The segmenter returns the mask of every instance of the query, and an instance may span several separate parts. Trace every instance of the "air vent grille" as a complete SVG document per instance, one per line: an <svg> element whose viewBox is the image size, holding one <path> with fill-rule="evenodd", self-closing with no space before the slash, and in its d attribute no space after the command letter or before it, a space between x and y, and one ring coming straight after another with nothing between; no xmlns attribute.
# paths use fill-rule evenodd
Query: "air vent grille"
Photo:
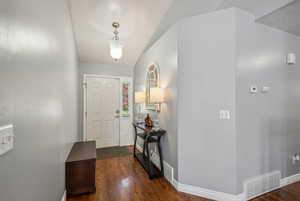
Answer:
<svg viewBox="0 0 300 201"><path fill-rule="evenodd" d="M279 171L275 171L258 177L252 178L244 182L244 190L246 197L247 201L248 200L261 195L268 192L269 192L281 187L280 186L281 172Z"/></svg>

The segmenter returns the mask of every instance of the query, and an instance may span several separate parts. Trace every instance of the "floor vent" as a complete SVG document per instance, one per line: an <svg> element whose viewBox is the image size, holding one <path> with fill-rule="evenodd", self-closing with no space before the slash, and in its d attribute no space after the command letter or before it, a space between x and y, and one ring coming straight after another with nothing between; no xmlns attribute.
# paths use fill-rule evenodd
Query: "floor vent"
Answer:
<svg viewBox="0 0 300 201"><path fill-rule="evenodd" d="M263 194L274 190L280 188L281 171L275 171L261 176L249 179L244 182L244 189L245 195L247 200L254 198Z"/></svg>

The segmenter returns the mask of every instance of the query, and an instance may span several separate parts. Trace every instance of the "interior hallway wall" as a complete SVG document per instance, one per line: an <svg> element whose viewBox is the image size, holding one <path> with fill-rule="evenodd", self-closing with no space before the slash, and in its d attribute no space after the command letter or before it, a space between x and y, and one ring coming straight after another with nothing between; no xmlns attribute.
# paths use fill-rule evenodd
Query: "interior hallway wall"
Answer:
<svg viewBox="0 0 300 201"><path fill-rule="evenodd" d="M300 66L298 60L296 65L290 66L285 63L285 58L288 53L295 53L299 58L300 54L300 38L282 31L254 22L254 16L241 10L236 9L237 23L237 59L236 82L236 96L237 154L237 158L238 182L237 180L238 193L242 193L242 183L245 179L277 170L280 170L283 178L300 172L300 164L292 164L292 156L300 152L300 93L299 89L300 83ZM249 92L251 84L258 87L258 94L252 94ZM266 94L261 92L263 86L270 87L270 91Z"/></svg>
<svg viewBox="0 0 300 201"><path fill-rule="evenodd" d="M177 156L177 66L177 38L178 36L177 27L175 26L168 31L157 41L147 50L142 54L137 63L134 70L134 85L135 87L134 91L143 91L145 88L145 82L147 69L150 64L155 63L159 65L160 71L160 83L162 88L165 88L166 98L166 103L162 104L161 111L159 115L159 119L161 128L166 129L167 133L162 139L162 150L163 156L165 161L171 165L174 169L174 176L177 180L178 176L177 171L178 167ZM144 111L145 113L149 113L153 116L158 115L148 111Z"/></svg>
<svg viewBox="0 0 300 201"><path fill-rule="evenodd" d="M232 8L212 13L188 18L182 22L179 38L179 50L178 85L179 90L178 111L179 182L222 192L234 194L242 193L243 183L246 179L277 170L281 171L283 177L291 176L300 172L300 163L292 164L292 156L300 152L300 137L299 132L300 112L299 103L300 97L298 88L299 84L299 64L292 66L285 64L285 56L289 53L300 54L300 38L285 32L255 22L254 16L241 10ZM218 112L223 109L231 110L231 120L220 120ZM253 84L259 88L257 94L250 94L250 88ZM261 92L263 85L271 88L267 94Z"/></svg>
<svg viewBox="0 0 300 201"><path fill-rule="evenodd" d="M180 24L178 55L178 144L179 182L181 183L221 192L235 194L236 190L236 148L235 115L235 77L236 41L235 28L236 26L234 8L196 16L185 19ZM231 114L231 119L220 119L219 110L228 110Z"/></svg>
<svg viewBox="0 0 300 201"><path fill-rule="evenodd" d="M77 140L78 76L77 58L68 5L66 0L0 0L0 126L9 123L14 124L15 144L13 150L0 157L0 201L60 201L65 190L65 166L64 162L73 142Z"/></svg>

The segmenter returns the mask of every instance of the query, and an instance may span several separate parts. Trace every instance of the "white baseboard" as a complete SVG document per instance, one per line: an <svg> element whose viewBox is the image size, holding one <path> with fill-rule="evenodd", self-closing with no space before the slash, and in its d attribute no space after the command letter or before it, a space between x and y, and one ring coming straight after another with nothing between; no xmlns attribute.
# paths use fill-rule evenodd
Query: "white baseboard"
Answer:
<svg viewBox="0 0 300 201"><path fill-rule="evenodd" d="M173 171L173 167L170 165L165 161L163 161L164 165L165 178L169 181L169 182L177 191L182 192L189 194L194 195L201 197L218 201L246 201L245 196L245 194L243 193L237 195L220 192L208 189L201 188L196 186L189 185L180 183L174 178ZM283 187L290 184L300 181L300 173L284 178L280 180L280 187ZM153 153L153 155L152 162L159 167L159 161L156 159L159 159L156 153ZM137 144L137 149L141 152L142 152L142 148L138 145Z"/></svg>
<svg viewBox="0 0 300 201"><path fill-rule="evenodd" d="M66 201L67 200L66 197L66 192L65 190L62 196L61 201Z"/></svg>
<svg viewBox="0 0 300 201"><path fill-rule="evenodd" d="M281 179L280 184L281 187L283 187L296 182L300 181L300 173L294 175Z"/></svg>
<svg viewBox="0 0 300 201"><path fill-rule="evenodd" d="M168 163L164 161L164 167L168 167L169 165L169 168L165 168L165 171L168 170L166 171L170 170L172 177L170 182L170 179L166 177L166 178L177 191L182 192L189 194L198 196L204 198L220 201L244 201L244 195L242 194L238 195L234 195L216 191L211 190L202 188L195 186L184 184L181 183L176 180L173 175L173 169ZM168 175L168 173L164 174L167 175Z"/></svg>
<svg viewBox="0 0 300 201"><path fill-rule="evenodd" d="M243 195L234 195L226 193L220 192L202 188L195 186L184 184L178 183L177 181L178 185L177 190L181 192L182 192L198 196L209 199L220 201L242 201Z"/></svg>
<svg viewBox="0 0 300 201"><path fill-rule="evenodd" d="M190 185L188 185L180 183L175 179L174 178L173 167L170 165L165 161L163 161L164 165L164 175L166 179L177 191L183 192L189 194L198 196L219 201L245 201L241 199L242 195L233 195L215 191L210 190ZM153 153L151 160L156 166L160 167L159 162L159 158L156 153ZM140 147L137 143L137 151L138 149L141 153L142 151L142 147Z"/></svg>
<svg viewBox="0 0 300 201"><path fill-rule="evenodd" d="M220 192L202 188L195 186L184 184L181 183L174 179L173 174L172 175L172 179L166 178L177 191L182 192L189 194L194 195L205 198L220 201L246 201L245 194L243 193L237 195ZM280 184L281 182L281 187L300 181L300 173L295 175L294 175L281 179ZM169 166L170 168L166 168L165 169L165 171L171 168L173 173L173 169L167 162L163 161L165 166ZM169 174L164 174L167 175Z"/></svg>

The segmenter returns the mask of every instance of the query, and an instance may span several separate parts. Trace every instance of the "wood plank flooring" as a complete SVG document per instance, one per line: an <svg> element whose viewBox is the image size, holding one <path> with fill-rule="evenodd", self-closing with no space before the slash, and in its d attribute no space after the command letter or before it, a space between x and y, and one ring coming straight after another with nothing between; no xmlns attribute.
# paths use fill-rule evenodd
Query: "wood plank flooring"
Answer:
<svg viewBox="0 0 300 201"><path fill-rule="evenodd" d="M97 161L96 181L97 191L95 194L90 194L68 199L68 201L210 201L207 199L198 197L178 192L163 178L160 179L150 180L145 172L138 162L131 156L106 159ZM267 194L251 201L300 201L300 182L288 186L284 188Z"/></svg>

